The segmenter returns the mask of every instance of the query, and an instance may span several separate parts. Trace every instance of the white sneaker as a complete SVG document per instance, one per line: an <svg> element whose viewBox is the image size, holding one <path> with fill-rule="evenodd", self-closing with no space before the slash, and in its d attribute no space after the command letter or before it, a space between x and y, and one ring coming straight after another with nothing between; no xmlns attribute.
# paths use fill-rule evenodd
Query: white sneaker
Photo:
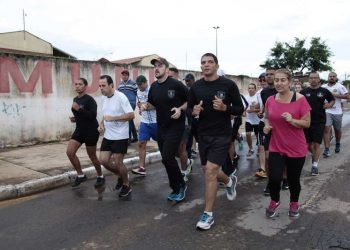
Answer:
<svg viewBox="0 0 350 250"><path fill-rule="evenodd" d="M233 177L230 177L232 181L232 183L231 187L226 187L226 191L227 199L231 201L236 199L237 194L236 191L237 177L234 175L231 176Z"/></svg>
<svg viewBox="0 0 350 250"><path fill-rule="evenodd" d="M196 225L197 228L199 229L206 230L210 229L213 224L214 224L214 220L213 216L211 216L204 212L201 216L199 220Z"/></svg>

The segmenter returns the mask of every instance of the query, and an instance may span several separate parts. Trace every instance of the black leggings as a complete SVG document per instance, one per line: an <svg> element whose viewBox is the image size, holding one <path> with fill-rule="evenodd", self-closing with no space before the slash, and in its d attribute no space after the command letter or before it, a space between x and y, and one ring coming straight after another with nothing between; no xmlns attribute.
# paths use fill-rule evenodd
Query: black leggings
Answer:
<svg viewBox="0 0 350 250"><path fill-rule="evenodd" d="M300 179L301 172L305 161L305 157L299 157L295 158L289 157L284 155L284 156L279 153L274 152L270 152L268 161L269 167L269 182L270 194L271 200L278 202L280 200L280 196L281 182L283 178L283 170L286 166L287 174L287 178L289 186L290 194L290 202L298 202L299 196L301 190Z"/></svg>

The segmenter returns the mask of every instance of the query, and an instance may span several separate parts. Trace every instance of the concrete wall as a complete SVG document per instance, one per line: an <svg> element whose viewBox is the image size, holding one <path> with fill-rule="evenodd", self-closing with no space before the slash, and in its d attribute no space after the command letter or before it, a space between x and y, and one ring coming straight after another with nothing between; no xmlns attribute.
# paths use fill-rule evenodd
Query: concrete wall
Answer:
<svg viewBox="0 0 350 250"><path fill-rule="evenodd" d="M69 122L69 116L73 116L70 109L75 93L72 85L75 79L83 77L89 81L88 93L95 98L99 106L98 115L100 121L101 95L98 86L98 79L101 74L109 74L119 84L123 67L110 63L102 63L54 58L48 57L38 57L7 54L0 54L0 148L31 144L39 142L47 142L68 139L76 126ZM155 80L153 68L149 67L137 67L133 68L129 67L132 79L136 79L139 74L143 74L152 82ZM244 86L252 80L249 78L229 77L235 80L240 88L247 88ZM180 79L183 79L185 75L189 71L180 71ZM197 79L201 77L199 72L193 72Z"/></svg>

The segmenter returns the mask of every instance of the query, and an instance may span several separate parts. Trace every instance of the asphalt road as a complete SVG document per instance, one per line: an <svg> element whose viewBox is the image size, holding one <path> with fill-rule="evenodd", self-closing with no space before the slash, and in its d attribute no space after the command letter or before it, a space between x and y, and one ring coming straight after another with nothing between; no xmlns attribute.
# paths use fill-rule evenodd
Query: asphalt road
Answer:
<svg viewBox="0 0 350 250"><path fill-rule="evenodd" d="M283 191L281 199L282 204L277 217L271 220L265 218L264 212L270 198L263 196L262 192L265 185L265 180L259 180L252 176L257 168L257 158L248 159L241 157L238 174L239 182L237 188L238 195L236 201L227 201L224 189L219 191L214 210L215 225L208 231L196 231L195 225L203 209L204 179L197 159L189 185L186 200L182 203L176 204L166 201L169 190L165 170L160 163L148 167L149 176L141 178L130 173L133 191L129 199L119 199L116 192L113 188L116 181L115 177L108 176L105 191L100 193L93 188L94 180L89 181L74 189L68 186L29 197L0 203L0 249L157 249L350 249L350 157L348 153L350 133L346 130L343 141L343 151L338 155L320 161L320 175L316 177L309 176L310 166L305 165L302 178L303 188L300 200L302 207L300 219L291 220L288 216L289 191ZM240 154L245 155L247 146Z"/></svg>

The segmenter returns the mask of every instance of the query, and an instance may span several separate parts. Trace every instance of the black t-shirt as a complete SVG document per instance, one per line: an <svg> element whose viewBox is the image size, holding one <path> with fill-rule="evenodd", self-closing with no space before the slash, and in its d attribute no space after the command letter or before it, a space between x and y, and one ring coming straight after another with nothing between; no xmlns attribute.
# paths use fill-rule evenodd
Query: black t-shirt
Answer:
<svg viewBox="0 0 350 250"><path fill-rule="evenodd" d="M72 111L74 115L76 123L76 129L82 130L87 129L96 129L98 126L98 122L96 118L97 114L97 105L94 99L94 98L89 95L85 94L84 96L80 97L77 96L72 100L78 104L79 104L80 108L78 111L72 109Z"/></svg>
<svg viewBox="0 0 350 250"><path fill-rule="evenodd" d="M153 105L156 109L157 119L157 124L158 128L162 129L166 129L170 127L180 129L184 129L185 123L185 112L183 111L178 119L172 119L173 111L170 110L175 107L177 108L183 105L187 100L188 91L185 85L179 81L172 78L168 77L165 82L160 83L156 80L151 86L148 95L148 102Z"/></svg>
<svg viewBox="0 0 350 250"><path fill-rule="evenodd" d="M232 131L231 122L231 115L242 115L244 109L239 91L237 85L230 79L224 77L220 77L213 81L206 81L203 79L196 81L190 90L188 105L189 112L192 112L193 107L198 104L202 99L203 103L202 107L204 110L200 112L199 118L198 133L199 135L222 136L231 136ZM216 96L221 98L228 108L227 112L218 111L213 108L213 101Z"/></svg>
<svg viewBox="0 0 350 250"><path fill-rule="evenodd" d="M330 102L334 100L334 97L330 91L325 88L320 87L316 89L314 89L309 87L307 88L302 90L300 93L304 95L306 98L312 110L311 111L311 123L314 124L323 123L323 125L326 121L326 117L325 110L323 107L326 99L329 103Z"/></svg>
<svg viewBox="0 0 350 250"><path fill-rule="evenodd" d="M277 94L277 91L274 87L273 89L266 87L268 88L264 88L261 92L260 94L261 98L262 101L264 106L265 106L265 104L268 98L269 97Z"/></svg>

